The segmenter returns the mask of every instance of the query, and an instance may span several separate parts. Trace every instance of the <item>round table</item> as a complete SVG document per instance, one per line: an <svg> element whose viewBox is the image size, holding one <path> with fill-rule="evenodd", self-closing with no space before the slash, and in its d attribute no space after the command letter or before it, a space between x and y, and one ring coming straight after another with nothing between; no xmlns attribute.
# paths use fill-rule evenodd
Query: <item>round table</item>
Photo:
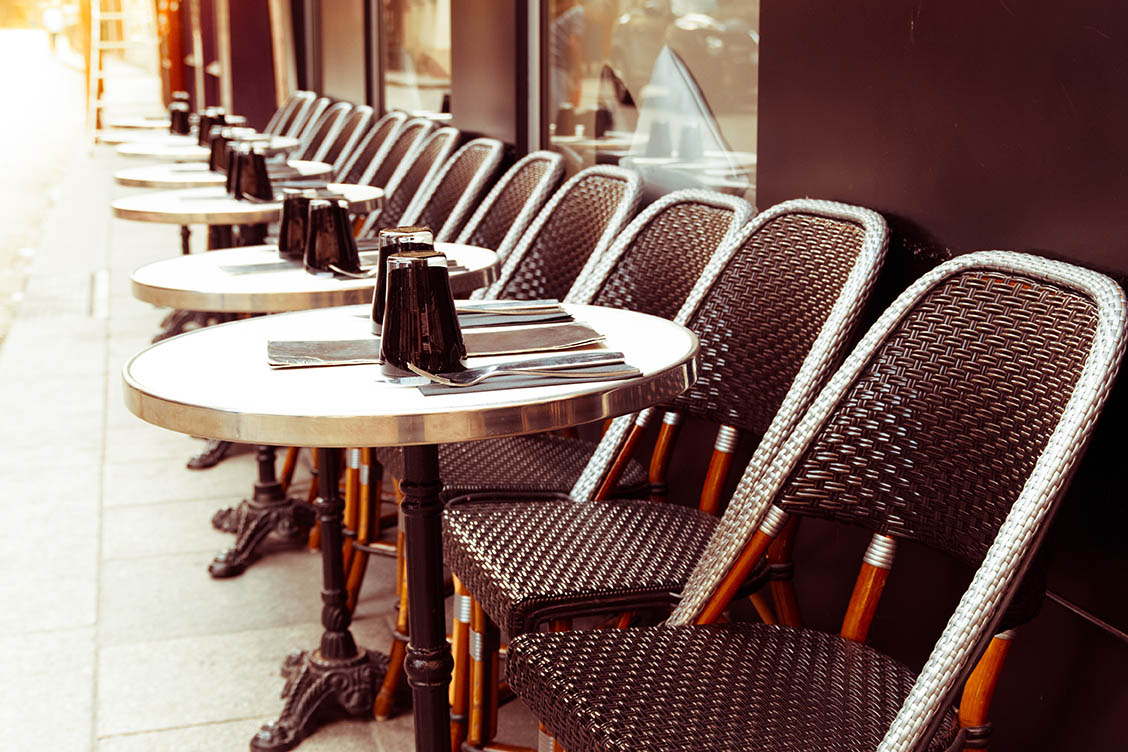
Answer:
<svg viewBox="0 0 1128 752"><path fill-rule="evenodd" d="M210 148L198 144L193 136L174 136L169 133L169 138L189 139L183 143L169 142L159 138L134 140L117 146L118 154L134 157L143 157L163 161L179 162L206 161L210 156ZM285 136L272 136L261 134L261 138L245 139L239 141L255 143L255 148L267 156L272 156L288 153L298 148L302 144L297 138Z"/></svg>
<svg viewBox="0 0 1128 752"><path fill-rule="evenodd" d="M132 274L132 290L136 298L157 305L186 310L231 313L273 313L367 303L371 301L376 278L350 279L310 274L298 263L280 259L274 244L221 250L163 260L140 267ZM463 269L450 271L451 288L456 295L463 295L488 285L497 278L498 256L493 250L468 245L441 242L434 245ZM361 255L374 262L378 255L374 253Z"/></svg>
<svg viewBox="0 0 1128 752"><path fill-rule="evenodd" d="M112 129L117 129L168 130L170 127L170 121L168 115L156 115L152 116L112 117L106 119L105 127Z"/></svg>
<svg viewBox="0 0 1128 752"><path fill-rule="evenodd" d="M96 136L97 142L106 145L118 146L124 144L141 144L175 146L182 146L199 145L195 134L173 134L166 129L162 131L116 130L99 132Z"/></svg>
<svg viewBox="0 0 1128 752"><path fill-rule="evenodd" d="M115 182L130 187L173 189L219 186L225 185L226 176L222 173L211 171L206 163L164 163L123 169L114 174ZM300 175L288 175L277 179L282 180L317 178L329 175L332 171L332 165L322 162L299 160L291 160L285 164L298 171Z"/></svg>
<svg viewBox="0 0 1128 752"><path fill-rule="evenodd" d="M641 369L641 375L625 380L424 396L416 387L393 385L381 379L379 365L273 370L266 364L266 341L274 339L323 339L355 336L368 322L340 308L263 317L208 328L155 344L132 358L122 369L126 406L140 418L169 429L245 442L317 447L404 446L403 510L411 635L404 667L413 691L416 750L445 752L451 748L447 693L452 656L445 638L438 444L554 430L624 414L673 398L694 382L697 339L688 329L660 318L627 311L586 306L567 306L575 316L607 335L606 347L624 352L628 363ZM302 709L333 700L332 687L349 687L343 696L353 714L369 714L378 674L386 659L357 647L350 633L341 555L343 503L338 489L340 449L321 449L318 512L324 575L322 623L324 627L320 648L300 661L286 661L294 692L286 707ZM276 749L308 733L304 720L284 711L278 722L264 728L252 743L252 749ZM495 359L475 358L472 366Z"/></svg>
<svg viewBox="0 0 1128 752"><path fill-rule="evenodd" d="M223 186L139 194L117 199L110 204L115 217L131 220L174 224L235 225L271 222L280 219L282 205L280 201L262 201L238 200L228 194ZM348 201L350 211L359 214L366 214L380 207L384 196L383 188L354 184L330 183L326 189L343 196Z"/></svg>

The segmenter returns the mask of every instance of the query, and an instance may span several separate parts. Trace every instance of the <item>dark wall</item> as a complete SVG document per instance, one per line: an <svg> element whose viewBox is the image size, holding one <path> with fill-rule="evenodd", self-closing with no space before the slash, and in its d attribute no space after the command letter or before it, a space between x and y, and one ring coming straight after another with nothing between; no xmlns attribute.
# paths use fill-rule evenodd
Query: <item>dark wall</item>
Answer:
<svg viewBox="0 0 1128 752"><path fill-rule="evenodd" d="M522 148L525 99L519 77L522 67L519 62L525 49L523 37L528 3L521 0L478 0L472 3L451 2L451 41L451 99L452 125L464 131L493 137Z"/></svg>
<svg viewBox="0 0 1128 752"><path fill-rule="evenodd" d="M264 126L277 107L275 92L269 9L267 2L240 2L234 0L229 3L230 13L233 97L235 112L249 118L250 123L257 127Z"/></svg>
<svg viewBox="0 0 1128 752"><path fill-rule="evenodd" d="M1128 150L1122 132L1128 116L1128 6L1091 0L1069 3L1010 0L933 2L762 0L757 201L762 208L797 195L835 199L875 208L889 219L893 236L879 297L882 305L928 267L951 255L990 248L1034 251L1113 273L1123 284L1128 275ZM1123 427L1128 419L1128 379L1121 379L1055 524L1049 547L1049 588L1110 624L1102 628L1051 601L1019 637L992 711L997 723L995 750L1122 749L1128 685L1114 678L1128 672L1128 607L1122 582L1128 570L1128 507L1123 476ZM875 642L917 666L933 637L920 596L946 604L964 585L942 562L924 553L900 560L873 634ZM813 587L804 604L813 623L835 629L850 585L837 601L826 584L843 571L854 572L857 558L829 559L822 553L835 539L814 529L799 546L800 584ZM939 575L940 583L922 587L916 576Z"/></svg>
<svg viewBox="0 0 1128 752"><path fill-rule="evenodd" d="M1128 107L1128 6L1097 0L1071 2L955 0L910 3L868 0L827 3L814 0L762 0L758 194L761 206L800 194L848 199L908 218L956 252L987 248L1042 249L1094 266L1128 273L1128 143L1123 136Z"/></svg>

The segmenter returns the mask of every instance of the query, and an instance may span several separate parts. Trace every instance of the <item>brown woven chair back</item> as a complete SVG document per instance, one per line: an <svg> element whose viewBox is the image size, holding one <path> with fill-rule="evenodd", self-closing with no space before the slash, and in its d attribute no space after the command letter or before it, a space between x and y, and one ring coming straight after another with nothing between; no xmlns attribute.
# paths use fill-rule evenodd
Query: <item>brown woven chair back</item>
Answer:
<svg viewBox="0 0 1128 752"><path fill-rule="evenodd" d="M609 246L610 240L633 214L639 198L639 181L636 175L618 168L594 167L580 172L562 188L559 200L554 197L531 227L515 254L521 253L516 267L496 292L497 297L513 299L563 298L591 256ZM520 246L527 246L522 254Z"/></svg>
<svg viewBox="0 0 1128 752"><path fill-rule="evenodd" d="M340 128L333 137L328 149L322 157L322 161L336 166L346 149L356 144L369 124L372 116L372 108L362 105L352 109L344 119Z"/></svg>
<svg viewBox="0 0 1128 752"><path fill-rule="evenodd" d="M493 179L501 163L504 147L499 140L482 138L467 143L448 159L435 179L424 191L419 191L399 223L433 228L436 241L450 241L455 237L482 195Z"/></svg>
<svg viewBox="0 0 1128 752"><path fill-rule="evenodd" d="M481 216L475 215L470 221L459 238L459 242L496 250L504 261L503 244L511 235L511 230L520 224L509 248L504 249L507 253L523 229L541 207L558 184L563 175L562 157L550 152L538 152L520 160L499 182L496 194L491 193L480 208ZM525 214L529 218L521 223L518 218Z"/></svg>
<svg viewBox="0 0 1128 752"><path fill-rule="evenodd" d="M377 222L377 227L392 227L398 225L403 214L419 190L424 187L428 179L434 177L437 169L454 148L460 135L455 128L442 128L431 133L415 153L406 169L401 171L391 187L385 189L389 191Z"/></svg>
<svg viewBox="0 0 1128 752"><path fill-rule="evenodd" d="M625 245L620 256L614 246L608 254L616 257L612 266L600 277L598 289L590 299L591 304L627 309L672 319L676 315L705 266L723 241L745 223L752 213L752 207L742 200L705 191L689 190L669 194L653 204L625 230L616 243Z"/></svg>
<svg viewBox="0 0 1128 752"><path fill-rule="evenodd" d="M815 436L778 495L776 503L786 511L845 522L898 538L913 539L974 564L980 562L1056 427L1090 350L1097 321L1096 305L1087 295L1020 274L969 270L944 280L917 303L894 329Z"/></svg>
<svg viewBox="0 0 1128 752"><path fill-rule="evenodd" d="M370 179L368 184L379 187L387 187L397 169L406 156L410 154L419 141L436 128L433 122L424 118L417 118L405 122L402 127L391 136L395 139L390 147L380 165Z"/></svg>
<svg viewBox="0 0 1128 752"><path fill-rule="evenodd" d="M694 317L687 324L700 338L698 382L670 405L674 409L692 416L760 434L767 429L829 315L863 247L866 232L858 222L799 211L780 214L746 237L739 251L733 255Z"/></svg>
<svg viewBox="0 0 1128 752"><path fill-rule="evenodd" d="M322 149L326 141L339 127L341 121L353 107L349 103L339 102L326 109L314 126L305 149L301 153L300 160L312 160L319 159L327 149Z"/></svg>
<svg viewBox="0 0 1128 752"><path fill-rule="evenodd" d="M373 163L379 155L386 161L389 150L383 148L406 120L405 114L396 112L387 114L371 129L358 146L350 163L346 163L344 172L339 177L341 183L382 185L373 181L381 163Z"/></svg>

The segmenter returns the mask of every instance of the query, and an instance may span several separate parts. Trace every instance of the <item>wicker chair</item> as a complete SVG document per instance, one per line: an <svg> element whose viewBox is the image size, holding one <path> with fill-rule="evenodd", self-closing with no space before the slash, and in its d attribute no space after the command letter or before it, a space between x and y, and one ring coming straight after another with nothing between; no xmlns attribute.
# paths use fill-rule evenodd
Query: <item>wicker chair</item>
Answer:
<svg viewBox="0 0 1128 752"><path fill-rule="evenodd" d="M527 155L512 166L491 190L457 237L456 242L488 248L496 251L500 261L504 262L538 212L556 189L563 176L563 158L557 153L546 151L537 151Z"/></svg>
<svg viewBox="0 0 1128 752"><path fill-rule="evenodd" d="M445 127L433 131L404 156L393 174L384 187L385 195L383 206L379 211L368 215L358 232L359 237L374 235L381 228L397 226L415 196L428 187L437 176L446 160L456 148L461 135L457 129Z"/></svg>
<svg viewBox="0 0 1128 752"><path fill-rule="evenodd" d="M497 279L491 286L472 295L474 299L493 298L529 299L562 298L576 280L611 244L617 234L636 212L641 195L641 182L637 173L619 168L598 166L582 170L567 181L547 203L504 263Z"/></svg>
<svg viewBox="0 0 1128 752"><path fill-rule="evenodd" d="M395 136L408 118L404 113L390 112L376 122L352 152L351 156L335 174L336 182L356 184L371 184L371 180L390 151L395 141Z"/></svg>
<svg viewBox="0 0 1128 752"><path fill-rule="evenodd" d="M264 133L275 135L283 135L287 134L289 127L297 117L302 109L315 99L315 95L311 92L305 91L294 91L274 113L263 129Z"/></svg>
<svg viewBox="0 0 1128 752"><path fill-rule="evenodd" d="M323 114L332 102L329 98L323 96L312 101L307 109L302 114L301 122L295 121L291 128L295 131L287 134L299 139L300 143L299 149L304 151L308 144Z"/></svg>
<svg viewBox="0 0 1128 752"><path fill-rule="evenodd" d="M821 201L790 201L765 211L739 231L699 281L676 318L699 334L699 381L674 404L694 417L763 435L755 456L771 456L839 358L880 267L888 237L884 221L872 211ZM473 613L478 643L496 647L498 623L513 637L551 619L652 607L670 608L718 522L709 512L678 505L626 500L588 503L610 495L609 470L612 457L621 458L629 429L637 423L629 416L615 420L567 498L486 493L453 500L444 517L444 553L456 579L456 597L469 592L481 605L460 601L455 614ZM488 743L492 721L479 719L471 713L471 747ZM477 649L485 660L474 662L476 676L494 676L492 651ZM713 484L706 484L701 504L714 493ZM490 717L496 708L488 701L483 711ZM478 692L489 696L493 681Z"/></svg>
<svg viewBox="0 0 1128 752"><path fill-rule="evenodd" d="M436 177L423 185L399 219L401 225L433 227L435 241L448 241L453 239L460 229L484 192L492 182L501 164L505 146L497 139L479 138L466 143L447 159Z"/></svg>
<svg viewBox="0 0 1128 752"><path fill-rule="evenodd" d="M354 108L349 102L338 102L325 109L316 121L311 120L311 124L303 135L303 147L298 158L303 160L322 161L324 156L328 153L337 134L340 130L348 114Z"/></svg>
<svg viewBox="0 0 1128 752"><path fill-rule="evenodd" d="M1125 295L1114 282L1094 272L1018 253L987 252L958 257L922 277L886 311L818 396L776 453L751 462L727 514L710 540L667 624L642 629L520 635L509 644L509 683L569 751L645 749L840 750L950 750L981 746L980 729L957 728L953 705L961 684L969 682L960 710L961 725L981 726L994 680L987 662L972 672L977 657L997 647L1004 609L1033 557L1107 396L1125 347ZM747 623L715 624L733 592L790 515L817 517L867 528L873 535L839 636L808 629ZM975 567L974 576L919 674L863 643L899 538L920 543Z"/></svg>
<svg viewBox="0 0 1128 752"><path fill-rule="evenodd" d="M329 141L329 146L320 159L332 165L334 174L343 167L352 155L352 151L365 135L373 116L373 109L366 105L357 105L342 119L340 127Z"/></svg>

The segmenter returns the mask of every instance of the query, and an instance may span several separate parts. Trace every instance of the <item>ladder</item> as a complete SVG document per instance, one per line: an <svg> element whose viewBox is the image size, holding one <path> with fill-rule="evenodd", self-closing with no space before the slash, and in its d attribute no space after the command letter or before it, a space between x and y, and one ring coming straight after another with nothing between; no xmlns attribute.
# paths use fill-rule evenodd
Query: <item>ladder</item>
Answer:
<svg viewBox="0 0 1128 752"><path fill-rule="evenodd" d="M87 65L88 78L87 85L88 104L87 109L87 128L92 138L103 126L103 116L106 105L105 91L108 72L105 53L155 45L155 41L127 38L127 21L129 17L123 4L128 0L88 0L90 9L90 44Z"/></svg>

